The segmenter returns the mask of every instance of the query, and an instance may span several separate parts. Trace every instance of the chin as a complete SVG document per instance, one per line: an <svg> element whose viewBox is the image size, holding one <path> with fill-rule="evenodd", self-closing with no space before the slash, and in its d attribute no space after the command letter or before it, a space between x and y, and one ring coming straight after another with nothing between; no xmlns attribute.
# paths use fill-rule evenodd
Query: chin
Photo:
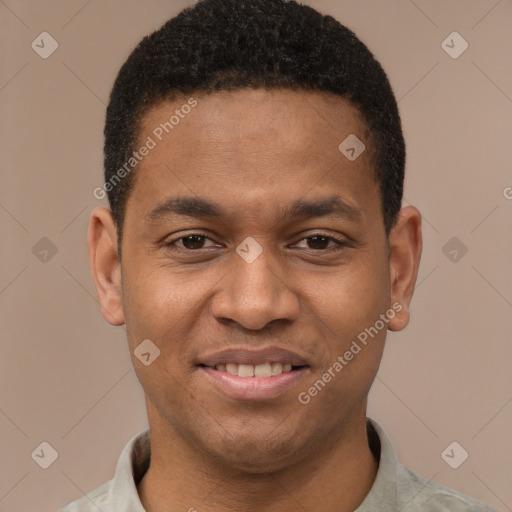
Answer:
<svg viewBox="0 0 512 512"><path fill-rule="evenodd" d="M297 455L304 452L304 447L300 447L301 441L295 432L286 432L266 431L254 429L250 431L246 430L242 432L232 432L230 436L224 431L220 438L212 445L209 438L209 451L219 462L228 467L243 472L251 474L258 474L276 472L292 464L298 459Z"/></svg>
<svg viewBox="0 0 512 512"><path fill-rule="evenodd" d="M266 451L262 450L256 453L251 449L246 450L245 447L236 453L217 455L223 458L223 463L228 467L242 473L253 474L265 474L277 472L292 464L293 455L297 451L291 450L286 453L282 453L276 454L275 450Z"/></svg>

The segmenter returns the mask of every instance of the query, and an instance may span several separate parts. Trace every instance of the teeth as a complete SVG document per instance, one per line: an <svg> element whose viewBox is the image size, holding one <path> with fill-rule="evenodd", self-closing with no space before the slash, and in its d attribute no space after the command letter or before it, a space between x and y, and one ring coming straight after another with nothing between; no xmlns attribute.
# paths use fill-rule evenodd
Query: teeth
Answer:
<svg viewBox="0 0 512 512"><path fill-rule="evenodd" d="M238 366L238 376L243 377L253 377L254 375L254 365L240 364Z"/></svg>
<svg viewBox="0 0 512 512"><path fill-rule="evenodd" d="M218 364L215 366L216 370L229 373L229 374L244 377L250 377L267 378L273 376L277 376L285 372L290 372L292 369L292 365L288 363L284 364L277 362L271 363L268 362L256 365L231 363L223 364Z"/></svg>
<svg viewBox="0 0 512 512"><path fill-rule="evenodd" d="M271 367L270 363L266 363L257 365L254 368L254 373L255 377L264 378L270 377L271 375Z"/></svg>
<svg viewBox="0 0 512 512"><path fill-rule="evenodd" d="M283 366L282 363L272 363L271 366L271 375L273 376L281 374L283 370Z"/></svg>
<svg viewBox="0 0 512 512"><path fill-rule="evenodd" d="M226 371L231 374L234 375L238 375L238 365L233 363L230 363L226 364Z"/></svg>

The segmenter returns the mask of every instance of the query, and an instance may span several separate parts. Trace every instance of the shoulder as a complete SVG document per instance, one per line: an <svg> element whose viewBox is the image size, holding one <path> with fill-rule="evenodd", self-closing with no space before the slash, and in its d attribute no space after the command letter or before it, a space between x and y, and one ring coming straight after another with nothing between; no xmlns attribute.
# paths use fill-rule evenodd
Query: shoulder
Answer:
<svg viewBox="0 0 512 512"><path fill-rule="evenodd" d="M421 477L405 466L399 463L397 470L397 490L401 500L402 512L498 512L496 509L474 498L468 496L453 489L432 481L428 481Z"/></svg>
<svg viewBox="0 0 512 512"><path fill-rule="evenodd" d="M108 499L113 480L110 480L91 492L79 499L70 503L58 512L98 512L98 510L109 512L108 503Z"/></svg>
<svg viewBox="0 0 512 512"><path fill-rule="evenodd" d="M114 477L93 491L70 503L58 512L99 512L119 512L126 510L142 510L136 488L137 482L149 467L150 457L150 444L149 429L145 429L132 437L124 447L117 463Z"/></svg>
<svg viewBox="0 0 512 512"><path fill-rule="evenodd" d="M367 508L361 508L361 512L369 512L373 510L387 510L382 506L389 503L393 510L399 510L403 512L498 512L498 510L478 500L438 483L423 478L398 461L395 451L389 439L381 426L374 420L368 418L367 424L369 444L379 461L379 468L374 486L367 499Z"/></svg>

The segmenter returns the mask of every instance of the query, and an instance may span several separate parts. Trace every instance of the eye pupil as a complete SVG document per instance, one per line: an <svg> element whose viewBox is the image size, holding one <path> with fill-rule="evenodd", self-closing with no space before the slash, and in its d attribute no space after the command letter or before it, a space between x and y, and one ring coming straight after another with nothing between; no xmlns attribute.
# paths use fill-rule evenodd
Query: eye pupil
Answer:
<svg viewBox="0 0 512 512"><path fill-rule="evenodd" d="M182 238L183 244L186 248L191 249L196 249L201 248L201 247L204 243L204 237L200 235L191 235L186 237ZM192 243L189 243L191 239L192 239Z"/></svg>
<svg viewBox="0 0 512 512"><path fill-rule="evenodd" d="M311 241L314 241L313 244L317 244L314 248L315 249L322 249L327 247L329 242L328 238L324 236L320 236L316 235L318 236L309 237L308 240L308 244L309 246ZM319 242L318 241L320 240L324 240L320 242ZM319 243L320 246L319 248L318 244Z"/></svg>

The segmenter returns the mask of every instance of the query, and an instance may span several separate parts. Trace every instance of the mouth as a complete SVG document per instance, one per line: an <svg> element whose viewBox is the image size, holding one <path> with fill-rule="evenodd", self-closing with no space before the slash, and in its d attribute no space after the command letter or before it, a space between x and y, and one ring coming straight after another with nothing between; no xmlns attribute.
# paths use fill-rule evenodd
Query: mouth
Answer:
<svg viewBox="0 0 512 512"><path fill-rule="evenodd" d="M266 349L252 350L243 348L226 350L204 357L197 367L208 381L208 385L213 385L215 389L225 396L240 400L268 400L279 396L298 384L310 370L310 366L304 358L288 350L271 347Z"/></svg>

